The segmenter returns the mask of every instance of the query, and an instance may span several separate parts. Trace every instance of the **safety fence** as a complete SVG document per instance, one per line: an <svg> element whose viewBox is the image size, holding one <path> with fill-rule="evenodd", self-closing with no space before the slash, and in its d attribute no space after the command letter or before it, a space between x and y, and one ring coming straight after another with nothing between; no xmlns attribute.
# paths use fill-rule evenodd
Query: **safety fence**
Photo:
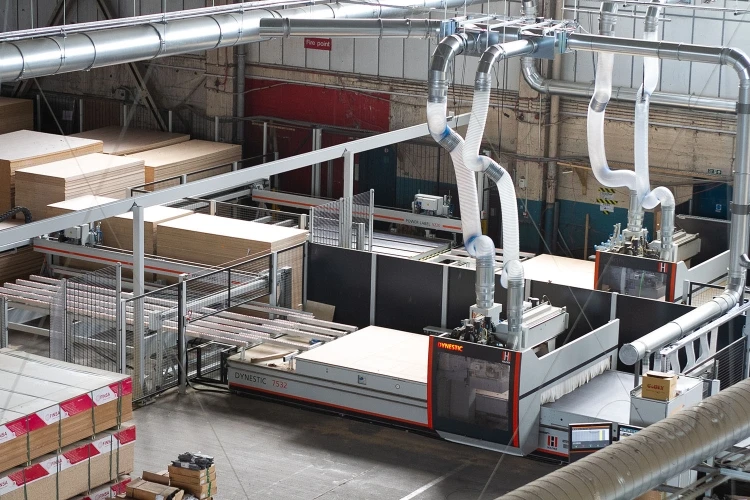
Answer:
<svg viewBox="0 0 750 500"><path fill-rule="evenodd" d="M122 372L124 367L120 354L123 342L118 335L118 305L122 292L122 274L120 265L116 265L63 280L51 303L50 310L50 358L110 371Z"/></svg>
<svg viewBox="0 0 750 500"><path fill-rule="evenodd" d="M260 306L300 307L303 301L305 244L275 252L245 259L231 265L181 277L178 282L136 297L122 289L122 271L119 265L63 280L51 301L50 320L50 356L56 359L115 372L126 373L132 375L134 400L143 400L194 378L221 382L226 358L239 348L247 345L247 339L235 337L217 327L229 325L237 332L243 332L244 322L216 315L231 308L250 303ZM7 304L4 300L0 305L0 321L7 320Z"/></svg>
<svg viewBox="0 0 750 500"><path fill-rule="evenodd" d="M712 300L716 296L721 294L725 287L718 285L706 283L692 282L686 282L687 287L686 304L693 306L699 306Z"/></svg>
<svg viewBox="0 0 750 500"><path fill-rule="evenodd" d="M704 378L704 380L719 380L719 390L725 389L748 377L747 340L747 336L743 336L717 352L712 356L686 373L688 375ZM704 397L711 395L711 387L706 384L704 386Z"/></svg>
<svg viewBox="0 0 750 500"><path fill-rule="evenodd" d="M331 246L370 251L372 247L374 203L374 190L370 191L317 206L311 209L310 222L310 242Z"/></svg>

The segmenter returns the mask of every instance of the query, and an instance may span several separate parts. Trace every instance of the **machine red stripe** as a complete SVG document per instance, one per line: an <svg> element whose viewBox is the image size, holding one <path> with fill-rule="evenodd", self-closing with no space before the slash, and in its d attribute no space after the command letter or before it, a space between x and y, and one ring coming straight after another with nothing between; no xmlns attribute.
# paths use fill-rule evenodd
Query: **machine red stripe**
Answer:
<svg viewBox="0 0 750 500"><path fill-rule="evenodd" d="M519 448L519 407L520 385L520 372L521 356L520 352L515 354L514 371L514 387L515 393L513 399L513 445L515 448Z"/></svg>
<svg viewBox="0 0 750 500"><path fill-rule="evenodd" d="M292 395L240 384L230 383L229 386L239 387L250 390L305 402L324 406L359 414L380 418L386 420L404 423L411 425L422 427L428 427L427 424L394 417L367 411L355 409L349 407L327 403L310 399Z"/></svg>
<svg viewBox="0 0 750 500"><path fill-rule="evenodd" d="M432 384L433 362L433 353L434 341L432 336L428 348L428 355L427 378L427 414L428 428L433 429L432 416Z"/></svg>

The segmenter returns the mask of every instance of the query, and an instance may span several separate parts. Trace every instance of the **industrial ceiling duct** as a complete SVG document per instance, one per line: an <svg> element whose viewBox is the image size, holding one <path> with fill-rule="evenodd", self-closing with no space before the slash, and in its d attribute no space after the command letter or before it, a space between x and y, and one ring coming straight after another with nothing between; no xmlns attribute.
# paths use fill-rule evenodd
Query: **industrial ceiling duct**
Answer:
<svg viewBox="0 0 750 500"><path fill-rule="evenodd" d="M260 18L277 18L334 19L396 17L437 9L445 10L475 4L479 0L423 0L417 4L410 0L390 0L386 3L331 3L285 9L259 8L256 3L238 4L234 12L226 12L225 8L217 13L195 17L188 14L184 17L169 16L169 22L151 22L144 24L100 29L92 22L90 30L31 38L1 42L0 47L0 82L5 82L72 72L181 54L232 46L262 40L259 30Z"/></svg>
<svg viewBox="0 0 750 500"><path fill-rule="evenodd" d="M528 484L501 497L502 500L629 500L665 482L676 475L729 448L750 435L750 379L746 379L690 408L684 409L671 416L572 464Z"/></svg>

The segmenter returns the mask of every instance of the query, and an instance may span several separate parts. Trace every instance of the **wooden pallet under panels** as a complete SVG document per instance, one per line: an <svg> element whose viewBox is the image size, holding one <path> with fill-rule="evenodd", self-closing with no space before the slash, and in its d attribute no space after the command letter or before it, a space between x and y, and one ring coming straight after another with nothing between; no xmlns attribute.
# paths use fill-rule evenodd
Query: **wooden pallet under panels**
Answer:
<svg viewBox="0 0 750 500"><path fill-rule="evenodd" d="M0 135L0 213L4 213L15 206L15 172L20 169L51 162L81 156L92 153L102 152L103 146L101 141L55 135L25 130Z"/></svg>
<svg viewBox="0 0 750 500"><path fill-rule="evenodd" d="M25 168L16 171L16 202L30 209L35 221L47 217L47 205L89 194L115 198L124 198L128 188L144 184L143 161L130 157L121 157L96 153Z"/></svg>
<svg viewBox="0 0 750 500"><path fill-rule="evenodd" d="M189 140L191 141L139 153L132 156L143 160L145 164L145 177L147 183L154 182L207 169L241 160L242 154L242 147L238 145L198 140ZM189 180L194 180L223 173L230 171L230 166L223 169L216 169L203 175L192 175Z"/></svg>
<svg viewBox="0 0 750 500"><path fill-rule="evenodd" d="M122 375L45 358L6 348L0 350L0 471L4 471L109 429L132 419L132 383L129 376Z"/></svg>
<svg viewBox="0 0 750 500"><path fill-rule="evenodd" d="M103 141L103 153L115 155L130 155L144 151L160 148L188 141L191 137L186 134L182 134L152 130L139 129L131 127L109 126L72 135L76 137Z"/></svg>
<svg viewBox="0 0 750 500"><path fill-rule="evenodd" d="M34 128L33 111L33 101L28 99L21 99L5 97L0 97L0 134L8 133L26 129L30 130Z"/></svg>

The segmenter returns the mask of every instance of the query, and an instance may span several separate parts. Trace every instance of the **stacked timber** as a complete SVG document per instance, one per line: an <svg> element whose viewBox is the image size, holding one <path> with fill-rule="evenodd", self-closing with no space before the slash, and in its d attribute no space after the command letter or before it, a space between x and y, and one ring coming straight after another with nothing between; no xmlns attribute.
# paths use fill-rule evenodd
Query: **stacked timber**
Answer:
<svg viewBox="0 0 750 500"><path fill-rule="evenodd" d="M16 203L29 208L35 220L47 217L47 205L69 199L89 194L117 198L125 197L128 188L144 184L143 162L134 158L108 155L96 153L70 159L66 159L22 169L16 170Z"/></svg>
<svg viewBox="0 0 750 500"><path fill-rule="evenodd" d="M157 252L159 256L217 266L247 257L278 251L304 243L307 238L307 231L203 214L195 214L166 222L158 225L159 239L157 243Z"/></svg>
<svg viewBox="0 0 750 500"><path fill-rule="evenodd" d="M0 134L8 133L26 129L33 129L33 101L28 99L21 99L4 97L0 97Z"/></svg>
<svg viewBox="0 0 750 500"><path fill-rule="evenodd" d="M103 148L103 142L80 138L68 137L24 130L0 135L0 213L3 213L17 205L15 201L15 172L20 169L51 162L73 158L93 153L101 152Z"/></svg>
<svg viewBox="0 0 750 500"><path fill-rule="evenodd" d="M67 363L8 349L0 349L0 471L0 500L65 500L84 493L112 481L121 481L121 475L133 472L135 426L126 422L132 419L132 382L128 376Z"/></svg>
<svg viewBox="0 0 750 500"><path fill-rule="evenodd" d="M160 148L188 141L190 137L189 135L151 130L139 129L131 127L109 126L72 135L75 137L103 141L103 153L115 155L130 155L144 151Z"/></svg>
<svg viewBox="0 0 750 500"><path fill-rule="evenodd" d="M157 225L159 236L157 244L157 254L162 257L166 257L214 266L224 266L245 258L279 251L278 268L291 267L291 282L284 283L292 289L292 308L300 308L302 300L303 250L301 246L307 239L307 231L240 220L202 214L194 214Z"/></svg>
<svg viewBox="0 0 750 500"><path fill-rule="evenodd" d="M144 248L146 253L155 255L157 246L157 227L161 223L194 214L189 210L158 206L144 208ZM103 235L103 245L128 250L133 250L133 212L123 214L100 221ZM91 209L95 211L97 206L113 201L115 199L99 196L88 195L48 205L47 213L50 217L74 211Z"/></svg>
<svg viewBox="0 0 750 500"><path fill-rule="evenodd" d="M44 259L44 255L38 252L35 252L31 246L26 246L0 253L0 284L13 281L17 279L27 279L30 275L39 273L42 267ZM16 226L22 224L22 221L8 220L0 222L0 232L4 229Z"/></svg>
<svg viewBox="0 0 750 500"><path fill-rule="evenodd" d="M142 152L133 155L145 162L145 177L147 183L159 181L170 178L228 164L241 160L242 148L238 145L198 140L191 140L183 143ZM227 172L232 168L228 167L221 169L216 169L201 175L192 175L190 181Z"/></svg>

